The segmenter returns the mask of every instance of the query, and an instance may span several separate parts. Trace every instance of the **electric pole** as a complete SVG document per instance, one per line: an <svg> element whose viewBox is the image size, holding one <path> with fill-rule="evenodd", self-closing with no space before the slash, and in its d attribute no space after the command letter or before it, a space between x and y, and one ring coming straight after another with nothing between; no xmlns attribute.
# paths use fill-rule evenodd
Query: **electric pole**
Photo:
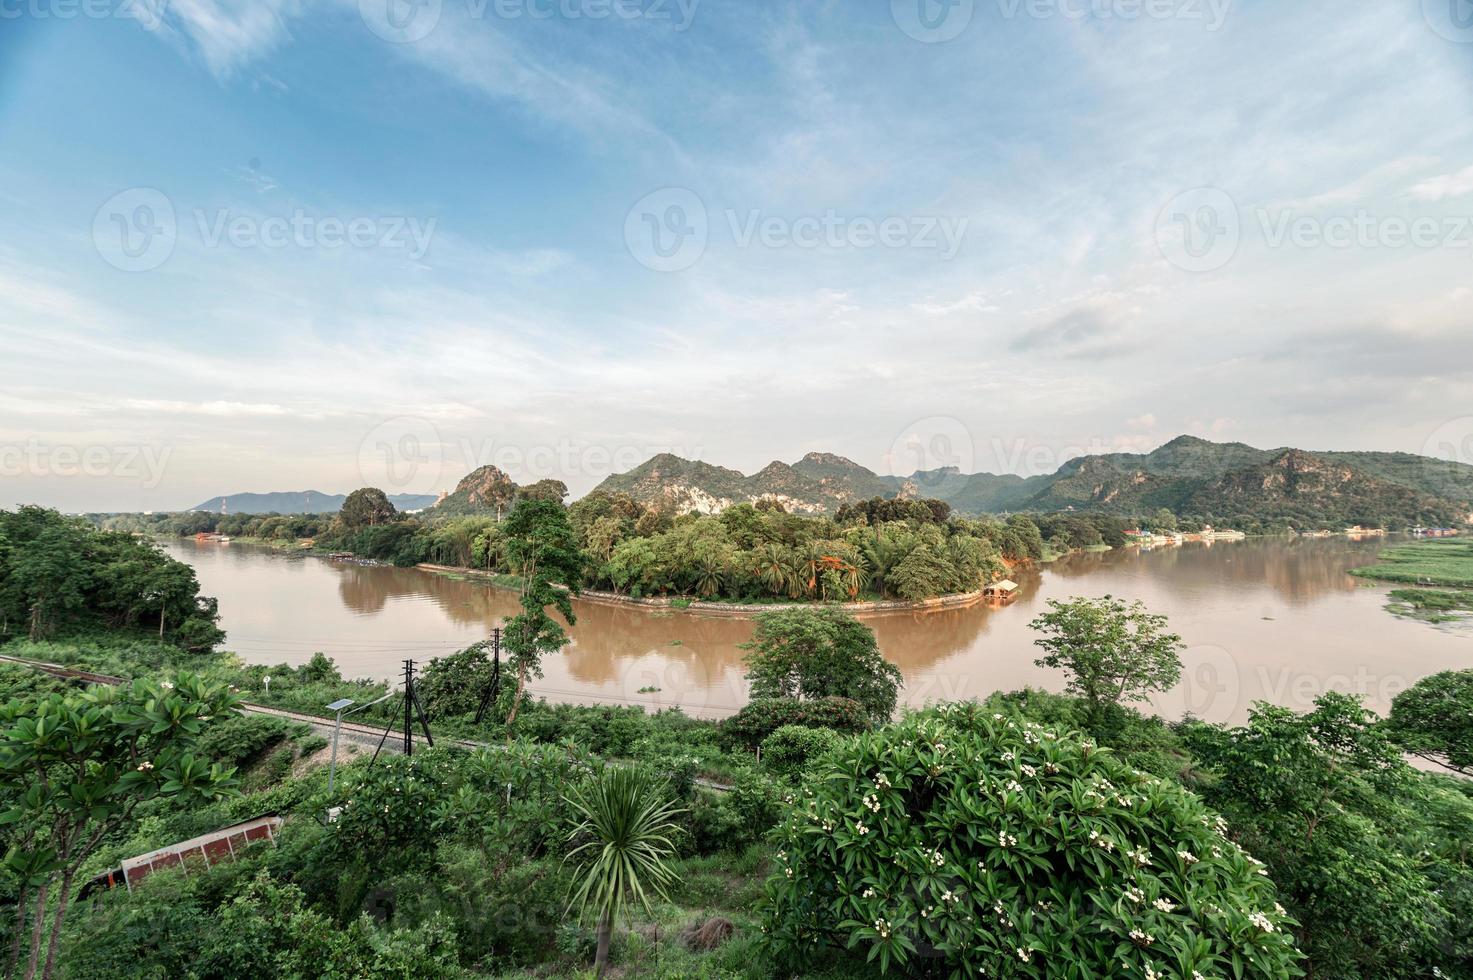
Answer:
<svg viewBox="0 0 1473 980"><path fill-rule="evenodd" d="M501 667L500 655L502 630L499 626L492 630L493 669L491 681L478 707L473 723L477 725L481 723L488 708L495 703L499 694Z"/></svg>

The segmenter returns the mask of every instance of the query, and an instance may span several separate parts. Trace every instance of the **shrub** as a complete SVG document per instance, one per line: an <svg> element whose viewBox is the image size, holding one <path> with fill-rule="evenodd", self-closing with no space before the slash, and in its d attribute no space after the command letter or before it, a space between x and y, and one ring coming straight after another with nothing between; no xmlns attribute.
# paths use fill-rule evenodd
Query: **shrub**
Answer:
<svg viewBox="0 0 1473 980"><path fill-rule="evenodd" d="M250 764L260 758L265 751L287 737L292 725L280 718L262 715L233 715L206 729L198 744L198 752L206 758L242 767Z"/></svg>
<svg viewBox="0 0 1473 980"><path fill-rule="evenodd" d="M814 728L825 728L848 734L861 732L869 728L869 720L863 706L848 698L832 697L808 701L785 698L755 699L721 724L721 739L725 744L755 750L768 735L787 724Z"/></svg>
<svg viewBox="0 0 1473 980"><path fill-rule="evenodd" d="M870 958L917 976L1193 976L1287 977L1297 975L1300 955L1283 929L1292 924L1274 902L1274 888L1258 863L1222 835L1224 824L1183 788L1143 776L1095 744L969 705L936 708L840 746L827 760L808 797L792 806L777 833L780 872L769 881L768 936L778 952L811 960L818 947L863 948Z"/></svg>
<svg viewBox="0 0 1473 980"><path fill-rule="evenodd" d="M493 667L487 654L487 642L480 642L449 656L433 659L425 668L417 683L417 692L429 717L436 720L475 712L492 679ZM503 689L515 680L503 671Z"/></svg>
<svg viewBox="0 0 1473 980"><path fill-rule="evenodd" d="M754 770L738 772L732 791L718 794L697 794L687 818L691 850L698 854L740 851L763 838L778 821L784 787L766 773Z"/></svg>
<svg viewBox="0 0 1473 980"><path fill-rule="evenodd" d="M796 725L784 725L761 742L761 760L764 767L785 778L793 778L800 774L804 767L835 746L842 737L830 729L808 727Z"/></svg>

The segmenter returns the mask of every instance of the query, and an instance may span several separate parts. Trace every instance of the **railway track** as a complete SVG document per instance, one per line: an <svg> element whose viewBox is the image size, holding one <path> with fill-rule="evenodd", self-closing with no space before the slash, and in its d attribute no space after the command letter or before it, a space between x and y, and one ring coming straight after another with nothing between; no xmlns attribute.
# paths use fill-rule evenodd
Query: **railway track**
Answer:
<svg viewBox="0 0 1473 980"><path fill-rule="evenodd" d="M61 665L0 654L0 664L9 664L35 670L60 679L115 686L131 682L128 678L69 668ZM383 728L345 721L340 728L340 739L354 744L376 748L381 744L384 751L399 753L403 752L403 735L391 729L386 739ZM242 713L275 717L309 726L319 733L331 739L335 726L335 720L242 701L238 708ZM470 750L505 748L500 744L443 736L438 744ZM694 784L716 792L730 792L733 786L697 777ZM412 735L415 746L426 746L431 743L419 732Z"/></svg>

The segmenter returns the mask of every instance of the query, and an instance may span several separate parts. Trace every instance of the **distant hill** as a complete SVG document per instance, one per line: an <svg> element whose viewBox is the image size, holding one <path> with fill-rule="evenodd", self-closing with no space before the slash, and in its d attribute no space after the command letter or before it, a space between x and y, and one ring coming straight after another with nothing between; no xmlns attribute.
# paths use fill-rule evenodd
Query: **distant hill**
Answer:
<svg viewBox="0 0 1473 980"><path fill-rule="evenodd" d="M433 507L434 516L459 516L479 514L503 514L510 510L516 499L519 487L509 476L495 466L487 465L474 470L459 482L454 492Z"/></svg>
<svg viewBox="0 0 1473 980"><path fill-rule="evenodd" d="M229 514L316 514L337 513L347 496L342 494L328 494L310 490L291 492L242 493L213 497L190 510L220 513L223 504ZM436 495L413 494L398 494L388 498L398 511L417 510L433 505L437 499Z"/></svg>
<svg viewBox="0 0 1473 980"><path fill-rule="evenodd" d="M792 465L775 461L752 476L708 463L662 454L628 472L609 477L597 488L686 512L714 513L741 501L778 500L791 512L828 515L846 502L873 497L930 497L945 500L961 513L1080 510L1139 515L1165 508L1180 514L1290 521L1295 524L1453 523L1465 520L1473 509L1473 467L1408 454L1341 452L1312 453L1290 448L1263 450L1240 443L1218 443L1184 435L1146 454L1102 454L1071 459L1052 474L1024 478L1016 475L965 474L954 468L920 472L904 478L880 475L839 455L812 453Z"/></svg>
<svg viewBox="0 0 1473 980"><path fill-rule="evenodd" d="M792 466L777 460L750 477L738 471L665 453L656 456L627 473L610 476L595 489L611 492L624 492L642 503L667 505L680 512L716 513L736 503L769 499L779 501L789 512L814 514L831 513L844 503L876 496L911 495L905 481L882 477L844 457L828 454L811 453Z"/></svg>

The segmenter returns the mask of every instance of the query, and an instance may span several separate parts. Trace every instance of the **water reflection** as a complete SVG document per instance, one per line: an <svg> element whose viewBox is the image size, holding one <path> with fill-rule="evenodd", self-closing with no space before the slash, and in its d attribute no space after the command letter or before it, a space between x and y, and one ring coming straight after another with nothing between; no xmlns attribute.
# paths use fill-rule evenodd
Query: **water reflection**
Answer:
<svg viewBox="0 0 1473 980"><path fill-rule="evenodd" d="M1327 688L1361 694L1382 710L1394 694L1427 673L1467 665L1473 650L1468 635L1395 619L1382 609L1385 591L1351 577L1348 569L1373 561L1382 541L1320 540L1265 540L1075 555L1041 569L1018 571L1019 598L1004 608L979 605L927 614L906 613L865 616L886 656L903 668L907 703L973 697L1030 684L1058 689L1063 679L1032 664L1037 653L1028 624L1052 598L1110 594L1144 601L1152 610L1165 613L1189 645L1183 684L1152 702L1165 715L1195 714L1216 721L1241 721L1256 698L1304 707ZM169 548L196 567L205 592L218 597L230 647L248 661L300 663L318 649L334 657L347 675L388 677L405 656L424 661L472 643L517 610L516 595L474 581L410 569L360 566L254 549L182 541ZM745 701L741 646L752 636L751 622L580 601L570 647L546 661L546 677L533 688L550 699L641 703L653 707L679 705L695 713L719 717Z"/></svg>

